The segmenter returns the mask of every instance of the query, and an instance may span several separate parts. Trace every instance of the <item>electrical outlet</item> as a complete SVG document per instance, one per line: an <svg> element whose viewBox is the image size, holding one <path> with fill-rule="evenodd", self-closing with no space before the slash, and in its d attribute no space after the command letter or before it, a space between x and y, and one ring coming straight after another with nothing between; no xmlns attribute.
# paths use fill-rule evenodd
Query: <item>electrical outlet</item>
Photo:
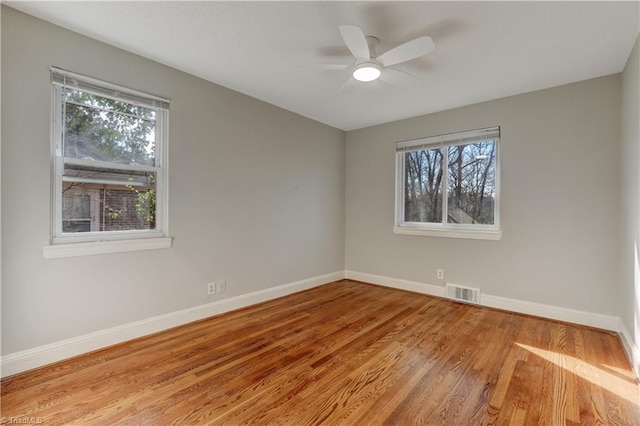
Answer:
<svg viewBox="0 0 640 426"><path fill-rule="evenodd" d="M212 282L207 284L207 294L210 295L215 294L216 292L216 283L214 282Z"/></svg>
<svg viewBox="0 0 640 426"><path fill-rule="evenodd" d="M226 291L226 280L221 280L216 282L216 292L221 293L225 293Z"/></svg>
<svg viewBox="0 0 640 426"><path fill-rule="evenodd" d="M437 279L442 279L440 280L444 279L444 270L442 269L437 269Z"/></svg>

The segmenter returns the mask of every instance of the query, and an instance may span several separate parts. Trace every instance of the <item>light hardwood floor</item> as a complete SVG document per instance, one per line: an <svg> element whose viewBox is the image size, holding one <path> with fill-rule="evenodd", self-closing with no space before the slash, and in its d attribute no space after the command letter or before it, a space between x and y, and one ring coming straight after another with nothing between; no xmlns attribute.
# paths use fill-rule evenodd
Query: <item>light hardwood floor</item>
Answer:
<svg viewBox="0 0 640 426"><path fill-rule="evenodd" d="M1 382L1 414L5 417L41 417L45 425L68 424L141 424L164 425L218 424L353 425L397 424L502 425L640 424L640 392L616 334L569 324L461 304L437 298L345 280L223 315L218 316L7 378Z"/></svg>

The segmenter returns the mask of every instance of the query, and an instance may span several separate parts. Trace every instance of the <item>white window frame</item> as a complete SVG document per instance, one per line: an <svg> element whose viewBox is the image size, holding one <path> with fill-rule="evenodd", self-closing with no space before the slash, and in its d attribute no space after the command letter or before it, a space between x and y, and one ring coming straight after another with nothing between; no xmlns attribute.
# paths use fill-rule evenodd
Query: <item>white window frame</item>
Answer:
<svg viewBox="0 0 640 426"><path fill-rule="evenodd" d="M53 67L51 67L52 113L52 126L51 139L52 165L51 230L50 243L43 251L45 258L51 258L163 248L171 247L171 239L168 235L168 142L169 100L124 87ZM63 144L64 122L63 124L64 90L65 86L96 95L153 109L156 113L155 142L155 166L120 164L110 162L65 158ZM155 230L97 231L77 233L62 233L62 192L64 164L147 172L155 172L156 197ZM103 181L92 180L98 184Z"/></svg>
<svg viewBox="0 0 640 426"><path fill-rule="evenodd" d="M487 128L403 141L396 143L396 170L395 221L393 230L395 234L493 240L498 240L502 238L502 232L500 224L500 127ZM442 184L442 199L443 221L439 223L419 222L405 222L404 202L405 168L404 155L409 152L425 149L438 149L445 150L451 146L464 145L485 140L495 140L496 145L495 158L495 191L494 224L490 225L478 224L459 224L446 222L448 207L448 155L444 151L442 166L444 174Z"/></svg>

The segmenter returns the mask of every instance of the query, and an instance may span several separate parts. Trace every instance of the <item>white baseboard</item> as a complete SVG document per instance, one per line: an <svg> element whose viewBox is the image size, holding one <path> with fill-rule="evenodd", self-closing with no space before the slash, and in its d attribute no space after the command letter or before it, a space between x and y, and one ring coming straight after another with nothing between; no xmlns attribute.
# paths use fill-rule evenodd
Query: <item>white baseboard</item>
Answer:
<svg viewBox="0 0 640 426"><path fill-rule="evenodd" d="M130 323L46 345L10 354L2 357L0 361L0 376L5 377L65 359L157 332L209 317L281 297L339 280L344 278L344 270L332 273L314 277L218 301Z"/></svg>
<svg viewBox="0 0 640 426"><path fill-rule="evenodd" d="M481 300L480 305L504 310L574 323L617 332L621 332L619 318L617 317L577 310L561 307L490 295L481 293ZM439 286L365 273L346 270L344 278L405 290L436 296L444 297L445 293L444 286Z"/></svg>
<svg viewBox="0 0 640 426"><path fill-rule="evenodd" d="M347 270L345 273L345 278L368 283L375 284L398 289L424 294L441 297L445 296L444 287L435 285L411 281L371 274Z"/></svg>
<svg viewBox="0 0 640 426"><path fill-rule="evenodd" d="M567 308L551 305L542 304L526 301L495 296L491 295L481 294L481 305L494 308L536 316L583 325L616 332L619 332L619 319L618 317Z"/></svg>
<svg viewBox="0 0 640 426"><path fill-rule="evenodd" d="M620 318L619 325L621 339L629 360L637 377L640 377L640 348L635 343L632 335L627 328L622 320Z"/></svg>

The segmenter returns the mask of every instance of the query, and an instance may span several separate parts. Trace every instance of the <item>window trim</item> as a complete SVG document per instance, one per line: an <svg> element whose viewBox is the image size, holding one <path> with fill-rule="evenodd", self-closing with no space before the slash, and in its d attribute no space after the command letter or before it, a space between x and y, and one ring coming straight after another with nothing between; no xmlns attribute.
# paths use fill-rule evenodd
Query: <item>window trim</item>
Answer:
<svg viewBox="0 0 640 426"><path fill-rule="evenodd" d="M48 245L43 247L43 255L45 259L53 259L79 256L103 254L137 251L159 249L170 248L172 244L172 237L155 237L157 238L117 240L85 242L69 244L60 244Z"/></svg>
<svg viewBox="0 0 640 426"><path fill-rule="evenodd" d="M50 235L49 245L43 248L44 258L50 258L162 248L171 247L168 225L168 155L169 116L168 112L169 100L124 87L60 69L51 66L51 130L50 134L51 148L51 182ZM68 86L92 94L153 109L156 111L156 128L155 161L154 166L134 165L122 165L108 162L74 159L66 162L128 170L154 172L156 176L156 230L105 231L76 233L62 233L62 187L65 159L62 150L62 110L63 106L62 91L67 78L71 82Z"/></svg>
<svg viewBox="0 0 640 426"><path fill-rule="evenodd" d="M396 146L396 170L394 226L393 230L394 234L491 240L500 240L502 236L500 217L500 175L501 137L500 126L447 134L398 142ZM422 148L426 149L443 148L477 142L488 133L495 134L496 147L495 158L495 191L494 224L490 225L456 224L443 222L446 217L448 199L447 192L448 168L448 155L443 155L442 169L445 173L442 195L443 221L439 223L419 222L404 222L404 216L405 154Z"/></svg>

